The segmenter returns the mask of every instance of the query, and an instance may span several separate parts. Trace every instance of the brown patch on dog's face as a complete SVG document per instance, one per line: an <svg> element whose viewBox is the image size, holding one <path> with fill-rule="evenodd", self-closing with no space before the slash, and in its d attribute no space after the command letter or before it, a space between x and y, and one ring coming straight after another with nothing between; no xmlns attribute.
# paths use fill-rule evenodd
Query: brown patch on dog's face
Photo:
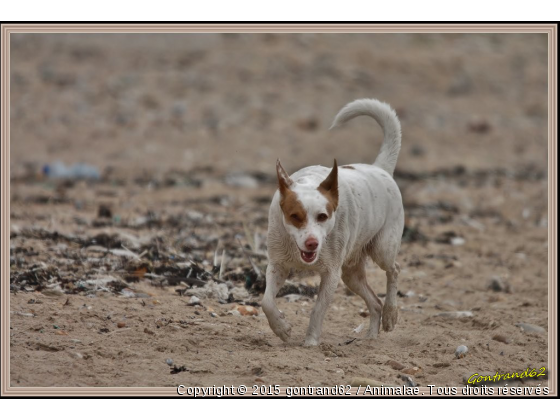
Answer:
<svg viewBox="0 0 560 420"><path fill-rule="evenodd" d="M341 167L343 168L355 170L355 167L349 165L345 165Z"/></svg>
<svg viewBox="0 0 560 420"><path fill-rule="evenodd" d="M285 219L287 223L291 224L298 229L305 228L307 221L307 213L302 204L297 198L297 194L292 191L288 189L284 194L281 193L280 205Z"/></svg>
<svg viewBox="0 0 560 420"><path fill-rule="evenodd" d="M321 183L317 189L320 193L324 195L328 202L327 205L327 211L330 217L332 213L337 209L338 205L339 196L338 191L338 168L336 159L335 158L333 168L325 180Z"/></svg>

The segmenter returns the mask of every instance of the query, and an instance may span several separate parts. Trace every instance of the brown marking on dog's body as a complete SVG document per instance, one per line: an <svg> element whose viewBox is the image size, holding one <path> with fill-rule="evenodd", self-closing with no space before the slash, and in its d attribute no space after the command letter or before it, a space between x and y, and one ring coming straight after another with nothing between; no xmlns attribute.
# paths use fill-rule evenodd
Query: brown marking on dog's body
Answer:
<svg viewBox="0 0 560 420"><path fill-rule="evenodd" d="M343 168L355 170L356 168L350 165L345 165L341 167Z"/></svg>
<svg viewBox="0 0 560 420"><path fill-rule="evenodd" d="M333 167L331 171L325 180L321 183L317 189L320 193L324 195L327 200L327 210L329 218L330 218L333 212L337 209L339 196L338 191L338 168L337 163L335 158Z"/></svg>

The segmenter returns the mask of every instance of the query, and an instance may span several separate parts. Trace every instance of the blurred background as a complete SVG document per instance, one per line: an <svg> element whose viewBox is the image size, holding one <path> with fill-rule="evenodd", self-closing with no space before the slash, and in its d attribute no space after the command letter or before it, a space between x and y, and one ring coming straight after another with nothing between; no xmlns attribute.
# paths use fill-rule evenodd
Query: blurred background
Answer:
<svg viewBox="0 0 560 420"><path fill-rule="evenodd" d="M374 161L383 135L374 121L365 118L353 121L346 127L327 132L335 113L349 101L369 96L388 102L396 109L403 127L403 147L397 169L414 172L461 166L474 169L505 168L532 165L545 171L547 159L547 35L541 34L269 34L12 34L11 39L11 173L16 178L33 166L40 167L58 160L68 165L83 161L95 165L102 174L108 169L131 176L146 171L157 175L173 169L189 170L210 165L219 174L253 171L274 175L275 158L280 157L289 172L311 164L330 165L335 156L341 164Z"/></svg>

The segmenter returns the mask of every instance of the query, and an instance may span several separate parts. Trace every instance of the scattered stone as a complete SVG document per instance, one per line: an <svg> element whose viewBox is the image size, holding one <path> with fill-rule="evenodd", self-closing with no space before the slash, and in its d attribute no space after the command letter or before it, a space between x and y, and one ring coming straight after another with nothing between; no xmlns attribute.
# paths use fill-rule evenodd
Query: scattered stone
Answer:
<svg viewBox="0 0 560 420"><path fill-rule="evenodd" d="M57 286L49 289L45 289L41 291L42 294L48 296L60 296L64 295L64 293L58 284Z"/></svg>
<svg viewBox="0 0 560 420"><path fill-rule="evenodd" d="M248 305L239 305L234 308L242 315L245 316L257 316L259 313L258 308Z"/></svg>
<svg viewBox="0 0 560 420"><path fill-rule="evenodd" d="M124 322L118 322L117 325L118 328L122 328L126 327L126 323Z"/></svg>
<svg viewBox="0 0 560 420"><path fill-rule="evenodd" d="M167 365L172 366L174 362L173 359L169 358L166 359L166 364L169 364Z"/></svg>
<svg viewBox="0 0 560 420"><path fill-rule="evenodd" d="M520 327L523 332L546 333L545 329L539 326L531 324L523 323L518 323L514 325L518 326L516 327Z"/></svg>
<svg viewBox="0 0 560 420"><path fill-rule="evenodd" d="M417 387L417 384L411 376L401 374L401 375L398 376L406 383L404 385L408 387Z"/></svg>
<svg viewBox="0 0 560 420"><path fill-rule="evenodd" d="M445 244L449 244L457 246L463 245L465 243L465 239L459 236L456 232L452 231L445 231L440 234L435 238L435 242Z"/></svg>
<svg viewBox="0 0 560 420"><path fill-rule="evenodd" d="M262 376L263 372L263 371L262 367L253 367L251 371L253 375L258 376Z"/></svg>
<svg viewBox="0 0 560 420"><path fill-rule="evenodd" d="M218 283L210 280L202 287L194 287L188 290L188 294L193 295L201 299L206 298L213 298L219 300L227 301L229 297L229 291L227 285L224 283Z"/></svg>
<svg viewBox="0 0 560 420"><path fill-rule="evenodd" d="M144 331L144 333L146 333L150 335L154 335L155 333L151 330L147 328L145 328Z"/></svg>
<svg viewBox="0 0 560 420"><path fill-rule="evenodd" d="M512 289L509 283L505 280L498 276L494 276L490 281L488 286L488 290L489 288L495 292L500 292L511 293Z"/></svg>
<svg viewBox="0 0 560 420"><path fill-rule="evenodd" d="M454 237L450 239L450 241L451 245L456 246L461 246L465 244L466 242L464 238L460 237Z"/></svg>
<svg viewBox="0 0 560 420"><path fill-rule="evenodd" d="M423 370L419 367L410 367L412 368L408 368L401 370L402 373L410 375L415 375L421 372Z"/></svg>
<svg viewBox="0 0 560 420"><path fill-rule="evenodd" d="M194 306L199 304L200 303L200 299L196 296L191 296L191 299L189 301L188 306Z"/></svg>
<svg viewBox="0 0 560 420"><path fill-rule="evenodd" d="M468 352L468 347L464 345L459 345L461 346L458 346L455 352L455 354L456 358L461 359L465 357Z"/></svg>
<svg viewBox="0 0 560 420"><path fill-rule="evenodd" d="M57 335L67 336L68 334L69 333L63 330L58 330L54 333Z"/></svg>
<svg viewBox="0 0 560 420"><path fill-rule="evenodd" d="M33 317L36 315L32 313L17 312L13 312L17 315L27 317Z"/></svg>
<svg viewBox="0 0 560 420"><path fill-rule="evenodd" d="M432 366L436 368L446 368L450 366L450 363L446 362L436 362L438 363L434 363Z"/></svg>
<svg viewBox="0 0 560 420"><path fill-rule="evenodd" d="M389 360L384 364L391 367L396 370L401 370L405 368L405 366L398 362L394 360Z"/></svg>
<svg viewBox="0 0 560 420"><path fill-rule="evenodd" d="M81 353L77 352L68 352L71 357L75 359L83 359L83 355Z"/></svg>
<svg viewBox="0 0 560 420"><path fill-rule="evenodd" d="M114 255L120 256L123 257L133 258L139 260L140 258L138 254L127 249L111 249L110 252Z"/></svg>
<svg viewBox="0 0 560 420"><path fill-rule="evenodd" d="M472 312L470 311L454 311L452 312L441 312L436 314L435 316L439 317L450 318L455 318L453 319L459 318L472 317L474 316Z"/></svg>
<svg viewBox="0 0 560 420"><path fill-rule="evenodd" d="M41 350L51 352L57 352L63 349L57 347L48 345L43 343L37 343L36 346L37 350Z"/></svg>
<svg viewBox="0 0 560 420"><path fill-rule="evenodd" d="M365 310L361 310L359 313L359 314L361 317L366 318L370 316L370 315L369 311Z"/></svg>
<svg viewBox="0 0 560 420"><path fill-rule="evenodd" d="M284 296L289 303L292 303L297 301L301 299L304 296L297 294L290 294Z"/></svg>
<svg viewBox="0 0 560 420"><path fill-rule="evenodd" d="M233 300L236 301L245 301L250 298L250 296L248 292L244 287L239 287L239 286L231 289L230 293Z"/></svg>
<svg viewBox="0 0 560 420"><path fill-rule="evenodd" d="M507 344L508 344L512 341L504 335L500 334L497 334L492 337L493 340Z"/></svg>

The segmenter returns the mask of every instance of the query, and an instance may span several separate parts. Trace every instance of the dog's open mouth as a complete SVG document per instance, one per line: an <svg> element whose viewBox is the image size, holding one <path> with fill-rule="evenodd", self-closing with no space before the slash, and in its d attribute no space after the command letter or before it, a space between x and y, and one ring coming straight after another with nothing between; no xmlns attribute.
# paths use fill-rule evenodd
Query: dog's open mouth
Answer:
<svg viewBox="0 0 560 420"><path fill-rule="evenodd" d="M300 249L300 254L303 261L307 263L311 263L312 262L316 259L317 253L315 252L311 252L301 251Z"/></svg>

